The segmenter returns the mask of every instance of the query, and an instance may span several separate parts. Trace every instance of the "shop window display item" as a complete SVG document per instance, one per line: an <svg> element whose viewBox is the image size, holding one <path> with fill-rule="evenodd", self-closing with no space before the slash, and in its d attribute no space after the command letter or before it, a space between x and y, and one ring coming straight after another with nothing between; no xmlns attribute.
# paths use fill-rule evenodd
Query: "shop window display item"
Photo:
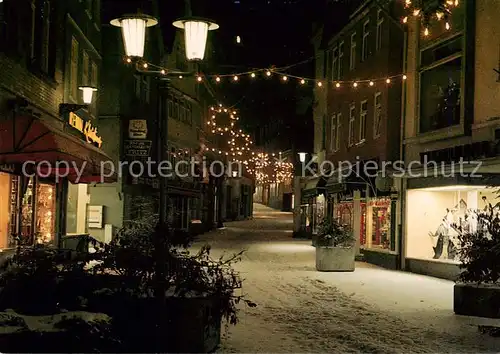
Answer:
<svg viewBox="0 0 500 354"><path fill-rule="evenodd" d="M51 184L40 183L37 187L36 220L36 226L37 230L36 239L36 243L43 244L51 243L54 239L56 209L55 186Z"/></svg>

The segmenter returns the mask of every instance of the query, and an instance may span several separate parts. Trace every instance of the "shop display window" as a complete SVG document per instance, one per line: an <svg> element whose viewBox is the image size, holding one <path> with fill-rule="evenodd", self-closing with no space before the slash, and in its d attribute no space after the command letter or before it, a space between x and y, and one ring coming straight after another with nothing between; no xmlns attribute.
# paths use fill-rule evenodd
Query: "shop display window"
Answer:
<svg viewBox="0 0 500 354"><path fill-rule="evenodd" d="M45 181L37 181L33 178L29 178L5 173L0 173L0 249L12 248L18 245L30 246L36 243L50 244L54 242L56 233L56 185Z"/></svg>
<svg viewBox="0 0 500 354"><path fill-rule="evenodd" d="M391 202L390 198L378 198L370 200L369 205L369 211L371 214L371 224L369 228L371 236L370 243L370 247L386 249L391 249Z"/></svg>
<svg viewBox="0 0 500 354"><path fill-rule="evenodd" d="M496 197L495 188L472 186L447 186L442 187L408 190L407 197L406 231L407 235L406 250L408 258L424 259L456 263L458 262L459 243L457 238L458 234L451 225L461 223L462 227L474 230L477 226L477 220L474 216L476 210L482 209L489 203L495 204Z"/></svg>
<svg viewBox="0 0 500 354"><path fill-rule="evenodd" d="M54 242L55 238L56 203L56 188L55 184L44 182L37 183L36 202L36 243L43 244L49 244Z"/></svg>

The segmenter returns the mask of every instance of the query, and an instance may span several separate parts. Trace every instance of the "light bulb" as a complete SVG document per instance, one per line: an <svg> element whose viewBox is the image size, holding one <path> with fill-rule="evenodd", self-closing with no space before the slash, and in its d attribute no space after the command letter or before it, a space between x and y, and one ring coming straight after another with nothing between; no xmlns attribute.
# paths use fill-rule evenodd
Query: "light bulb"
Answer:
<svg viewBox="0 0 500 354"><path fill-rule="evenodd" d="M302 78L300 82L302 85L305 84L305 80L303 79Z"/></svg>
<svg viewBox="0 0 500 354"><path fill-rule="evenodd" d="M353 87L357 87L358 86L357 82L354 82L353 85Z"/></svg>
<svg viewBox="0 0 500 354"><path fill-rule="evenodd" d="M166 73L166 72L163 68L161 71L162 76L163 75L167 74Z"/></svg>
<svg viewBox="0 0 500 354"><path fill-rule="evenodd" d="M271 76L271 72L269 71L267 71L266 74L267 76Z"/></svg>
<svg viewBox="0 0 500 354"><path fill-rule="evenodd" d="M419 9L415 9L417 10L414 10L413 14L414 16L418 16L420 14L420 10Z"/></svg>
<svg viewBox="0 0 500 354"><path fill-rule="evenodd" d="M446 30L449 30L450 28L450 26L449 22L446 22L445 26Z"/></svg>
<svg viewBox="0 0 500 354"><path fill-rule="evenodd" d="M221 78L220 80L220 77L216 77L216 81L219 82L220 82Z"/></svg>
<svg viewBox="0 0 500 354"><path fill-rule="evenodd" d="M238 81L238 76L235 75L233 78L234 81Z"/></svg>
<svg viewBox="0 0 500 354"><path fill-rule="evenodd" d="M282 80L283 78L283 81L287 81L288 80L287 76L283 76Z"/></svg>
<svg viewBox="0 0 500 354"><path fill-rule="evenodd" d="M403 19L403 23L407 23L408 19L408 17L404 17Z"/></svg>
<svg viewBox="0 0 500 354"><path fill-rule="evenodd" d="M319 88L320 87L322 86L322 82L318 82L317 84Z"/></svg>
<svg viewBox="0 0 500 354"><path fill-rule="evenodd" d="M144 63L143 66L146 70L148 68L148 64L146 63Z"/></svg>
<svg viewBox="0 0 500 354"><path fill-rule="evenodd" d="M336 85L337 88L340 88L341 84L340 86L340 83L337 82Z"/></svg>
<svg viewBox="0 0 500 354"><path fill-rule="evenodd" d="M374 84L373 80L372 82L371 80L369 83L370 86L373 86Z"/></svg>
<svg viewBox="0 0 500 354"><path fill-rule="evenodd" d="M407 79L407 75L403 75L403 80L406 80Z"/></svg>
<svg viewBox="0 0 500 354"><path fill-rule="evenodd" d="M202 81L202 77L200 76L198 76L197 79L198 82L201 82Z"/></svg>
<svg viewBox="0 0 500 354"><path fill-rule="evenodd" d="M391 80L389 77L386 81L387 84L388 82L388 85L391 81Z"/></svg>
<svg viewBox="0 0 500 354"><path fill-rule="evenodd" d="M257 77L256 76L256 74L255 73L251 73L250 77L251 76L253 78Z"/></svg>
<svg viewBox="0 0 500 354"><path fill-rule="evenodd" d="M429 35L429 31L428 28L425 28L424 33L425 36L428 36Z"/></svg>

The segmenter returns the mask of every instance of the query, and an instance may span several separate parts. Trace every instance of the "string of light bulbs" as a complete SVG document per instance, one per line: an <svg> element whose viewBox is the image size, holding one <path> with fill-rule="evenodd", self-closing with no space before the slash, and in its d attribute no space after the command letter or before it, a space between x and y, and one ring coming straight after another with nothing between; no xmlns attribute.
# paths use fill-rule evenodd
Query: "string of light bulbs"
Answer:
<svg viewBox="0 0 500 354"><path fill-rule="evenodd" d="M255 79L263 77L269 79L273 77L279 77L282 82L288 82L294 80L301 85L306 85L312 83L318 87L323 87L331 83L335 88L348 87L356 88L363 86L374 86L379 83L390 84L396 80L406 80L408 76L404 73L375 78L371 78L351 80L331 80L305 77L286 73L279 68L273 68L267 69L261 68L243 72L227 74L207 74L199 73L195 74L196 81L200 83L209 80L217 83L229 82L236 83L245 78ZM147 62L138 63L142 70L157 73L161 75L167 75L169 70L161 66ZM184 79L183 75L179 74L177 79ZM127 59L128 64L132 62L131 59Z"/></svg>

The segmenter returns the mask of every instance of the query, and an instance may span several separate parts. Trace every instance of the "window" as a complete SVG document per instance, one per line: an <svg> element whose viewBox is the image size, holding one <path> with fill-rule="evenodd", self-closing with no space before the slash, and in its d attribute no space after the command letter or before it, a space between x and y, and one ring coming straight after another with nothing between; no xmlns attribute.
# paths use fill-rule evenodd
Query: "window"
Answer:
<svg viewBox="0 0 500 354"><path fill-rule="evenodd" d="M336 151L336 147L337 131L337 119L336 115L333 115L331 118L330 137L330 151Z"/></svg>
<svg viewBox="0 0 500 354"><path fill-rule="evenodd" d="M334 47L332 51L332 74L331 76L332 80L336 80L340 79L338 77L339 73L338 72L338 48L336 47Z"/></svg>
<svg viewBox="0 0 500 354"><path fill-rule="evenodd" d="M348 145L351 146L354 144L355 136L354 128L355 122L355 103L351 104L349 114L349 122L348 141Z"/></svg>
<svg viewBox="0 0 500 354"><path fill-rule="evenodd" d="M328 50L325 57L326 61L325 70L326 68L324 77L325 79L332 75L332 51L330 50Z"/></svg>
<svg viewBox="0 0 500 354"><path fill-rule="evenodd" d="M339 43L338 54L338 74L337 79L340 80L343 76L343 68L344 50L344 41L342 41Z"/></svg>
<svg viewBox="0 0 500 354"><path fill-rule="evenodd" d="M338 151L340 148L341 131L342 121L342 113L338 112L336 116L337 120L337 126L336 139L335 143L336 143L335 147L335 151Z"/></svg>
<svg viewBox="0 0 500 354"><path fill-rule="evenodd" d="M420 133L423 133L460 124L461 110L460 111L461 92L462 58L460 57L428 70L421 72L420 89Z"/></svg>
<svg viewBox="0 0 500 354"><path fill-rule="evenodd" d="M91 67L91 76L90 82L91 86L95 87L96 89L98 86L98 67L96 62L92 62Z"/></svg>
<svg viewBox="0 0 500 354"><path fill-rule="evenodd" d="M366 100L365 100L361 102L360 113L359 139L360 143L366 139L366 127L367 109L368 105Z"/></svg>
<svg viewBox="0 0 500 354"><path fill-rule="evenodd" d="M362 45L362 49L361 60L364 62L369 54L369 20L366 20L363 25L363 32Z"/></svg>
<svg viewBox="0 0 500 354"><path fill-rule="evenodd" d="M150 78L145 76L143 78L143 82L142 82L144 93L143 91L144 97L144 102L149 103L150 101Z"/></svg>
<svg viewBox="0 0 500 354"><path fill-rule="evenodd" d="M140 76L138 75L134 75L135 81L135 92L136 98L140 99L141 97L141 91L142 81Z"/></svg>
<svg viewBox="0 0 500 354"><path fill-rule="evenodd" d="M412 189L407 191L407 208L405 220L407 233L407 243L408 257L427 260L434 260L458 264L460 260L459 256L460 242L450 226L454 224L458 225L465 230L489 232L488 227L476 217L475 210L482 208L492 202L493 207L493 213L497 214L499 209L496 203L497 196L493 188L481 186L455 186L451 185L444 188L432 188ZM422 235L428 235L425 239Z"/></svg>
<svg viewBox="0 0 500 354"><path fill-rule="evenodd" d="M41 46L40 61L41 69L47 74L49 70L49 54L50 20L50 12L51 10L50 5L50 1L46 0L43 6L42 21Z"/></svg>
<svg viewBox="0 0 500 354"><path fill-rule="evenodd" d="M379 137L381 132L382 114L382 101L381 99L382 97L380 92L376 92L378 93L375 93L374 102L374 122L373 135L374 139Z"/></svg>
<svg viewBox="0 0 500 354"><path fill-rule="evenodd" d="M90 84L89 79L89 57L87 52L85 51L83 51L82 64L82 77L81 84L85 86Z"/></svg>
<svg viewBox="0 0 500 354"><path fill-rule="evenodd" d="M78 97L78 69L79 49L79 45L77 40L72 36L71 48L70 59L70 78L69 82L70 90L70 95L72 99L76 102Z"/></svg>
<svg viewBox="0 0 500 354"><path fill-rule="evenodd" d="M351 70L355 69L356 61L356 32L355 32L351 35L351 39L350 58L350 70Z"/></svg>
<svg viewBox="0 0 500 354"><path fill-rule="evenodd" d="M30 44L30 56L33 61L35 58L36 35L36 0L32 0L31 3L31 23Z"/></svg>
<svg viewBox="0 0 500 354"><path fill-rule="evenodd" d="M381 49L382 45L382 37L384 17L383 16L382 10L379 9L377 12L377 20L376 39L376 49L377 51Z"/></svg>

